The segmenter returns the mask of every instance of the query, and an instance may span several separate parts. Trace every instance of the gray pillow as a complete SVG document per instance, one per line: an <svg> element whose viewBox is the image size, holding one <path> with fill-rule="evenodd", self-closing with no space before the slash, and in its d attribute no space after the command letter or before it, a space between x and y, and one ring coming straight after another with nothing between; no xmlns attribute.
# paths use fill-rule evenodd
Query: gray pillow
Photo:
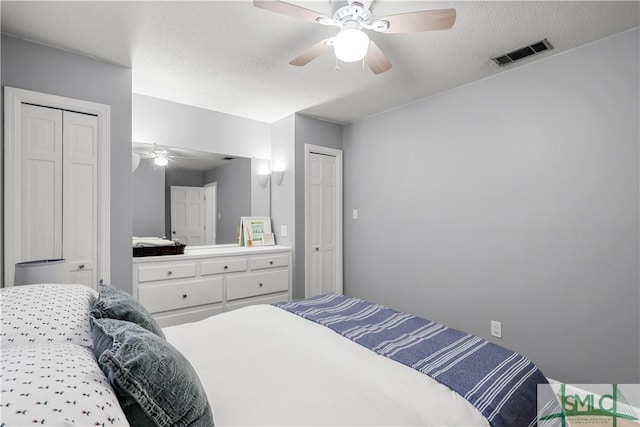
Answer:
<svg viewBox="0 0 640 427"><path fill-rule="evenodd" d="M98 363L113 387L128 421L132 426L151 427L210 427L214 425L212 412L204 390L194 369L182 354L162 338L133 323L114 319L92 319L94 350Z"/></svg>
<svg viewBox="0 0 640 427"><path fill-rule="evenodd" d="M108 318L128 321L137 324L163 338L166 338L160 327L150 313L134 298L131 295L108 284L102 283L99 286L99 296L90 313L95 318Z"/></svg>

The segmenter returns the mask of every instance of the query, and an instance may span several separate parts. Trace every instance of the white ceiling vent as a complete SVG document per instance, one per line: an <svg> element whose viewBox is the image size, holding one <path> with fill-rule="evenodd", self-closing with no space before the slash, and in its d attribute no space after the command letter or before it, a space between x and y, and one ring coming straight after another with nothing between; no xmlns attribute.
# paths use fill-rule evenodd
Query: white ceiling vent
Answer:
<svg viewBox="0 0 640 427"><path fill-rule="evenodd" d="M553 49L553 47L546 38L545 39L527 46L518 49L508 53L507 54L492 58L492 60L502 67L529 56L537 54L547 50Z"/></svg>

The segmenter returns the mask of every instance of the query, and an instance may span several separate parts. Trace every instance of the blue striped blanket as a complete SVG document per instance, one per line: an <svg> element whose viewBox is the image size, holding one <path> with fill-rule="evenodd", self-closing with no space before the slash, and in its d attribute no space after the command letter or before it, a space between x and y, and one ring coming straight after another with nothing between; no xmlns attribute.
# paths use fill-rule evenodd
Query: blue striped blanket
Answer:
<svg viewBox="0 0 640 427"><path fill-rule="evenodd" d="M422 372L452 389L471 403L481 412L493 427L526 427L535 424L537 414L536 403L537 384L548 383L539 369L526 358L505 348L475 336L409 314L396 311L380 305L370 303L360 299L329 294L302 300L273 304L278 307L329 328L349 339L379 354Z"/></svg>

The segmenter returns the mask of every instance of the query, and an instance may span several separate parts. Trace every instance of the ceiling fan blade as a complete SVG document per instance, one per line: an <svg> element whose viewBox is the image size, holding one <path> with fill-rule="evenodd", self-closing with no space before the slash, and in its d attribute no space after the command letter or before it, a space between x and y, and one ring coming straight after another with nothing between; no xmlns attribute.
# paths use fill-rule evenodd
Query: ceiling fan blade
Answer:
<svg viewBox="0 0 640 427"><path fill-rule="evenodd" d="M382 29L376 30L385 33L403 33L429 31L446 30L451 28L455 22L456 18L456 9L443 9L439 10L432 10L406 13L388 16L375 21L385 21L389 24L387 29Z"/></svg>
<svg viewBox="0 0 640 427"><path fill-rule="evenodd" d="M388 60L380 48L372 41L371 41L366 55L365 60L370 69L377 75L387 71L393 66Z"/></svg>
<svg viewBox="0 0 640 427"><path fill-rule="evenodd" d="M303 66L319 56L331 48L328 42L331 38L320 41L300 54L289 63L292 65L299 66Z"/></svg>
<svg viewBox="0 0 640 427"><path fill-rule="evenodd" d="M252 4L256 7L300 19L305 21L314 22L318 22L319 17L320 18L330 19L328 17L318 12L298 6L280 1L276 0L254 0Z"/></svg>

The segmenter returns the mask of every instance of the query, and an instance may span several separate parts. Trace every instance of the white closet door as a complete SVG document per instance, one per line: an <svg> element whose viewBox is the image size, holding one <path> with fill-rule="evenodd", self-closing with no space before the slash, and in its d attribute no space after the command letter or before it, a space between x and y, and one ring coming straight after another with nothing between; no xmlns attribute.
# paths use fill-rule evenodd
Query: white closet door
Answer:
<svg viewBox="0 0 640 427"><path fill-rule="evenodd" d="M63 254L69 265L71 281L97 288L97 226L98 188L97 183L98 153L97 116L64 111L63 116L63 141L64 149L63 162L64 166L63 173L64 188L63 199Z"/></svg>
<svg viewBox="0 0 640 427"><path fill-rule="evenodd" d="M98 279L110 280L110 107L106 105L4 86L4 241L3 286L14 286L14 263L44 259L65 258L71 270L70 280L97 288Z"/></svg>
<svg viewBox="0 0 640 427"><path fill-rule="evenodd" d="M337 261L336 248L337 196L336 187L336 157L322 154L311 153L309 157L309 248L309 290L310 294L306 297L328 293L342 293L336 281L336 265Z"/></svg>
<svg viewBox="0 0 640 427"><path fill-rule="evenodd" d="M172 232L171 239L177 239L188 246L201 245L205 244L205 232L204 234L205 218L204 188L200 187L176 186L171 186L171 226Z"/></svg>
<svg viewBox="0 0 640 427"><path fill-rule="evenodd" d="M20 237L21 247L18 262L46 259L62 258L62 155L62 137L63 133L62 122L62 114L60 110L25 104L22 107L22 130L21 159L20 163L22 190L21 194Z"/></svg>

